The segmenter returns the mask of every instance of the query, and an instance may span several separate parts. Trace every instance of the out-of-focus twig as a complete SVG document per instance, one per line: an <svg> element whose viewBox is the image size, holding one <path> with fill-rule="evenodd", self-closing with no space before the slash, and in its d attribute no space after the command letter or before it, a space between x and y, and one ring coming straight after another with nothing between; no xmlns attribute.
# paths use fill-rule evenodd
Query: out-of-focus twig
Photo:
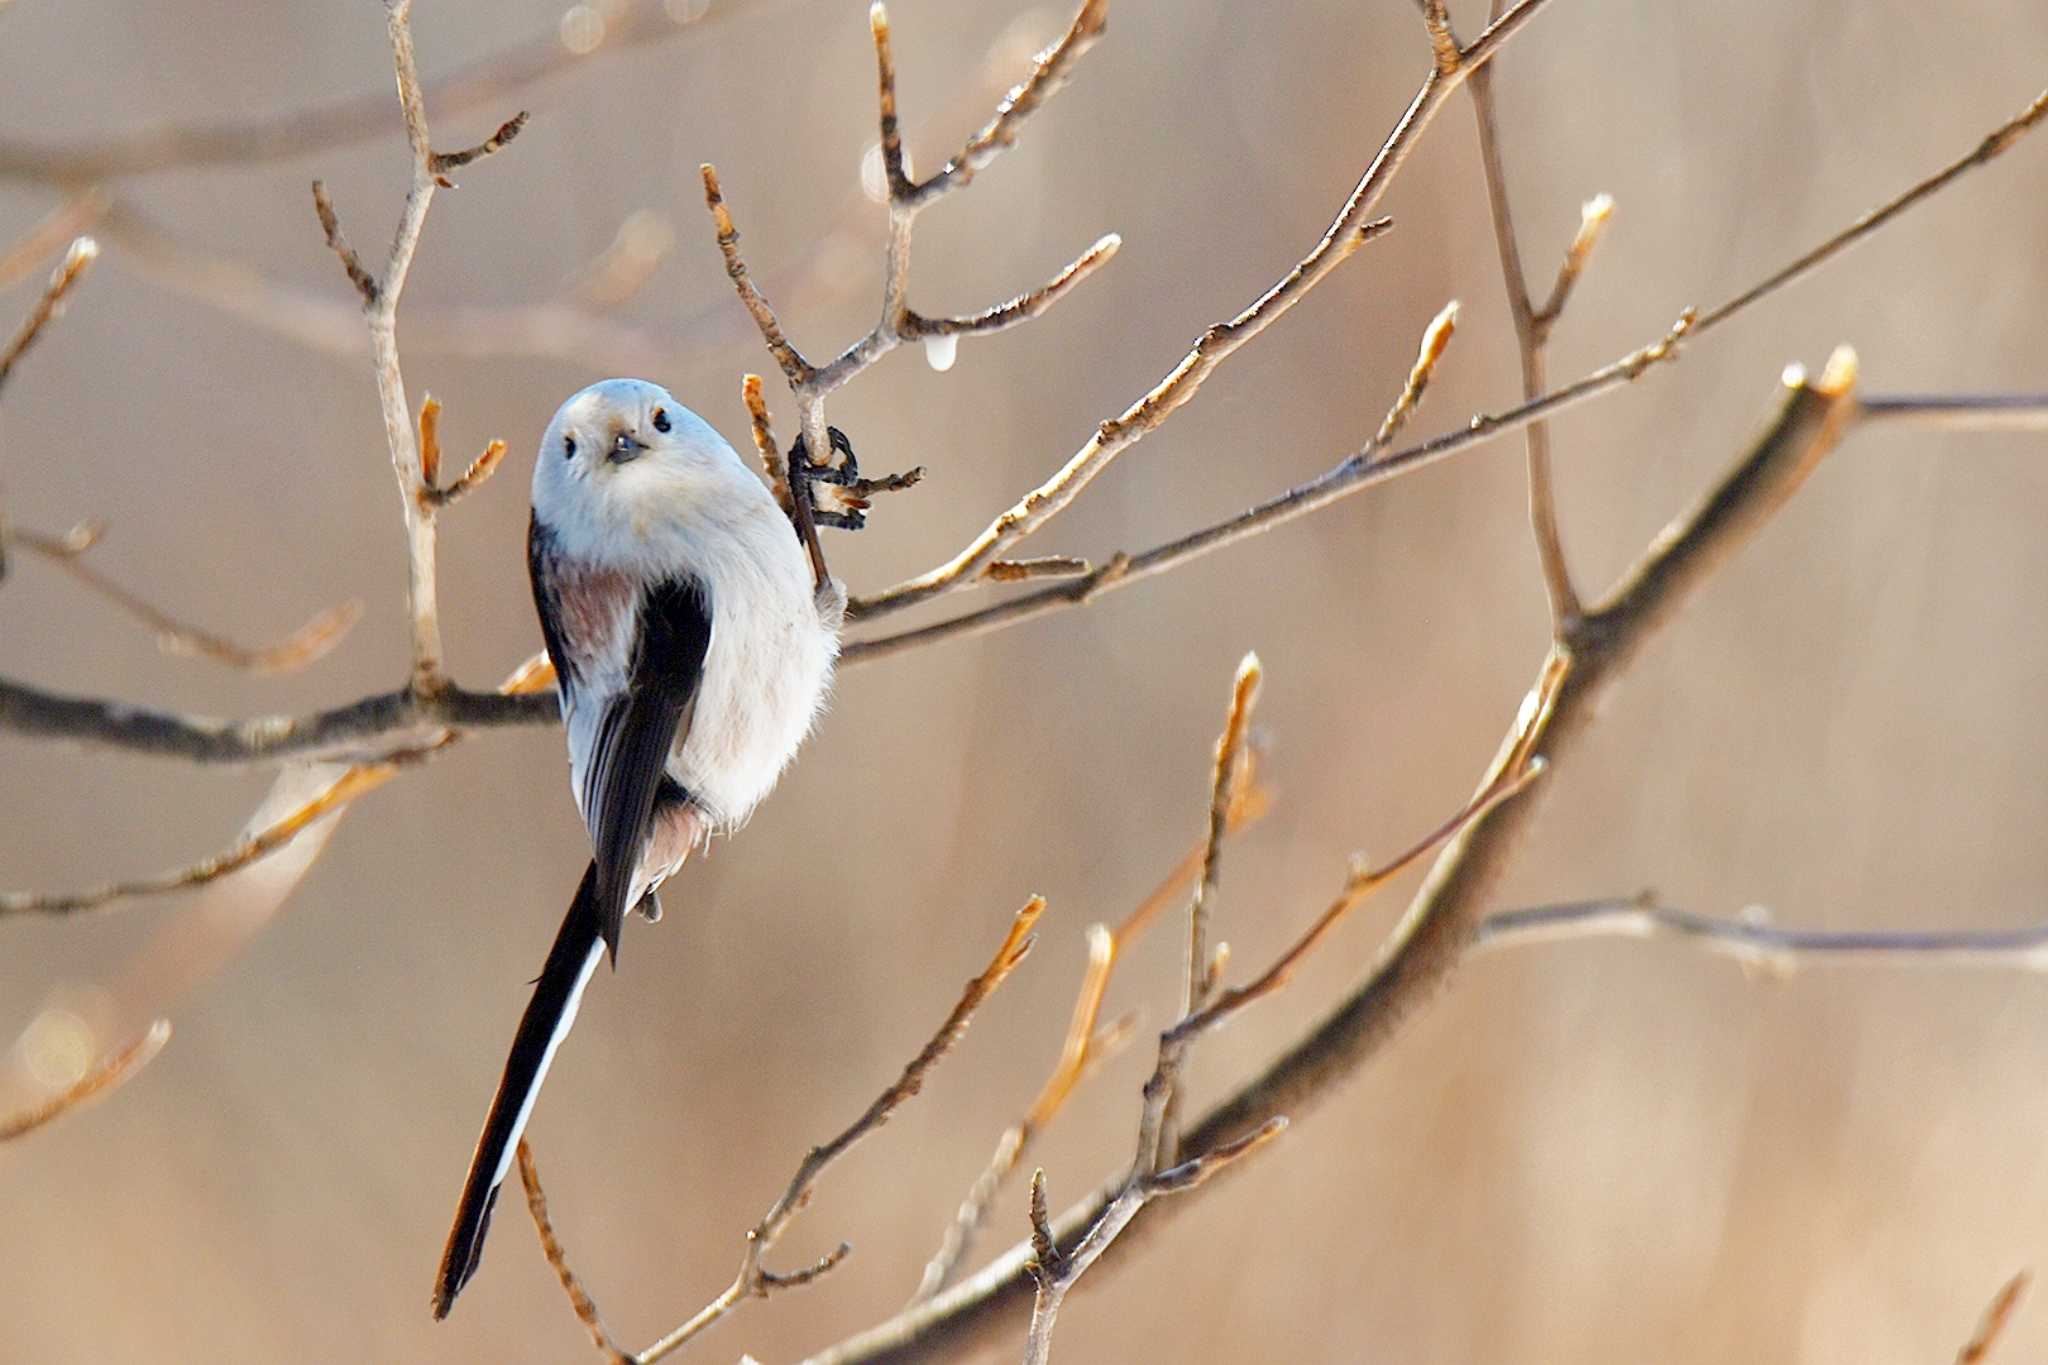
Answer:
<svg viewBox="0 0 2048 1365"><path fill-rule="evenodd" d="M2001 930L1915 931L1815 931L1778 928L1758 909L1730 919L1663 905L1645 896L1552 904L1495 912L1479 923L1472 946L1475 950L1512 947L1595 938L1668 939L1736 960L1744 969L1784 978L1810 966L1963 967L2048 973L2048 922Z"/></svg>
<svg viewBox="0 0 2048 1365"><path fill-rule="evenodd" d="M24 1110L0 1116L0 1144L17 1139L101 1097L128 1080L157 1055L171 1036L171 1024L158 1018L142 1035L95 1063L78 1080L59 1093Z"/></svg>
<svg viewBox="0 0 2048 1365"><path fill-rule="evenodd" d="M41 556L141 622L154 633L159 649L168 654L201 657L263 675L294 672L325 656L361 617L363 604L355 599L324 609L281 640L263 646L247 646L177 619L84 561L83 554L100 540L104 525L88 521L60 537L15 527L7 533L13 544Z"/></svg>
<svg viewBox="0 0 2048 1365"><path fill-rule="evenodd" d="M0 350L0 389L3 389L15 366L40 337L50 322L61 315L67 296L99 255L97 243L90 236L81 236L72 241L63 259L53 272L40 296L9 341Z"/></svg>
<svg viewBox="0 0 2048 1365"><path fill-rule="evenodd" d="M1972 1336L1958 1352L1956 1365L1984 1365L2030 1284L2031 1272L2023 1269L2013 1276L1998 1292L1983 1312Z"/></svg>
<svg viewBox="0 0 2048 1365"><path fill-rule="evenodd" d="M1541 755L1551 765L1568 758L1591 728L1599 703L1644 647L1670 624L1683 604L1788 501L1848 429L1854 416L1854 356L1844 349L1817 384L1788 371L1783 401L1764 431L1698 503L1675 519L1610 593L1588 609L1550 654L1480 786L1482 797ZM1283 1113L1295 1120L1379 1050L1447 983L1470 944L1498 883L1543 806L1539 788L1490 807L1454 834L1383 947L1365 980L1278 1057L1185 1131L1180 1151L1193 1156L1231 1150ZM955 1287L813 1357L811 1365L849 1365L929 1359L993 1332L1041 1294L1029 1239ZM1357 874L1305 937L1244 991L1255 996L1274 987L1347 906ZM1058 1218L1051 1231L1061 1244L1083 1237L1116 1203L1123 1186L1114 1184ZM1223 1009L1242 999L1239 991L1224 991L1210 1009Z"/></svg>
<svg viewBox="0 0 2048 1365"><path fill-rule="evenodd" d="M169 124L67 145L0 141L0 178L77 185L178 168L268 162L287 159L381 135L393 129L390 94L387 90L283 114L205 124ZM592 40L569 45L553 24L423 86L441 108L453 112L499 103L523 89L553 80L595 59L689 34L704 37L718 23L749 13L762 13L772 8L755 0L722 0L710 6L680 7L652 0L604 6L601 25Z"/></svg>
<svg viewBox="0 0 2048 1365"><path fill-rule="evenodd" d="M93 189L72 195L59 204L25 234L0 251L0 289L7 288L26 278L64 243L96 227L110 202L104 193Z"/></svg>

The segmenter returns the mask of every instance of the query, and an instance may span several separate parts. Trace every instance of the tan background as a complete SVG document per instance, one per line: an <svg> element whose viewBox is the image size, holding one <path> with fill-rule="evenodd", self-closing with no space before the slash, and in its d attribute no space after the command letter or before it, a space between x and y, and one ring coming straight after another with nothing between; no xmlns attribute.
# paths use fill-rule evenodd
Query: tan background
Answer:
<svg viewBox="0 0 2048 1365"><path fill-rule="evenodd" d="M644 1341L726 1283L749 1225L803 1150L854 1113L923 1038L1028 891L1052 899L1039 950L919 1101L833 1178L783 1250L790 1261L851 1238L852 1262L803 1296L750 1307L697 1354L787 1359L893 1311L988 1148L1052 1061L1092 920L1121 915L1200 828L1206 753L1237 655L1261 650L1280 809L1232 853L1221 924L1246 967L1320 907L1354 848L1393 849L1461 798L1534 671L1544 632L1513 443L1502 443L1090 608L850 672L818 738L752 829L675 887L660 931L629 931L619 975L600 980L533 1125L564 1235L621 1336ZM1491 957L1340 1097L1066 1313L1066 1360L1936 1361L1951 1358L1989 1294L2048 1238L2048 994L2025 974L1868 970L1764 983L1680 946L1597 943ZM428 1277L503 1047L584 853L554 732L525 729L474 741L363 804L274 926L173 1010L179 1032L158 1064L110 1102L0 1153L0 1356L10 1360L569 1360L585 1348L513 1200L452 1323L427 1321ZM1859 435L1645 661L1568 772L1510 890L1515 901L1656 889L1675 904L1814 927L2019 925L2042 917L2048 554L2038 436ZM1037 279L1110 228L1127 243L1115 265L1042 323L962 350L950 374L898 355L832 405L875 470L927 463L929 484L830 549L857 590L922 567L960 542L1306 249L1410 95L1427 53L1408 2L1268 6L1125 2L1077 81L977 187L924 220L913 297L930 310L974 308ZM173 659L43 564L23 561L0 594L0 667L45 685L227 714L310 707L393 686L403 672L402 547L368 366L295 346L139 281L113 251L9 392L0 425L9 515L44 529L101 514L115 527L97 562L202 622L263 638L350 594L370 613L339 653L296 680L258 681ZM1686 303L1712 303L1966 147L2040 88L2048 13L2028 2L1646 5L1559 1L1510 51L1499 88L1531 274L1545 282L1586 195L1612 192L1619 218L1553 350L1562 378L1654 337ZM880 213L849 194L873 125L865 5L759 0L723 22L521 95L535 119L515 148L436 201L407 309L541 299L642 206L674 220L679 248L625 317L680 338L660 378L735 436L739 372L763 367L705 231L693 168L714 159L799 342L826 352L868 320ZM2040 387L2048 142L2035 142L1557 433L1570 551L1588 586L1604 581L1722 464L1764 410L1781 366L1853 340L1873 391ZM1384 204L1401 225L1269 333L1034 546L1040 552L1133 549L1321 470L1370 432L1432 311L1460 296L1465 324L1421 425L1440 430L1513 397L1515 374L1465 101L1455 101ZM0 4L7 133L60 140L169 120L254 116L389 86L374 6ZM0 883L60 887L186 860L227 841L268 779L0 739ZM500 433L515 447L504 478L447 520L443 583L452 667L482 686L536 646L521 551L530 445L555 403L619 357L483 360L411 352L408 380L443 397L455 459ZM174 232L345 303L305 198L311 175L328 177L359 245L382 247L405 174L396 130L283 163L142 177L123 186ZM904 0L894 13L913 153L935 166L1065 16L1058 6ZM178 903L0 934L0 1029L55 1001L85 1020L121 1006L92 992ZM1397 900L1348 926L1293 989L1201 1052L1196 1101L1251 1070L1358 974ZM1126 1156L1147 1047L1098 1078L1039 1152L1057 1197L1074 1197ZM424 5L416 29L429 76L555 22L548 0ZM1177 954L1164 935L1132 961L1110 1004L1165 1019ZM53 196L0 186L0 240L27 228ZM2024 1309L2004 1358L2048 1352L2048 1307ZM476 111L436 124L451 146L494 125ZM1003 1243L1024 1230L1016 1191L997 1214Z"/></svg>

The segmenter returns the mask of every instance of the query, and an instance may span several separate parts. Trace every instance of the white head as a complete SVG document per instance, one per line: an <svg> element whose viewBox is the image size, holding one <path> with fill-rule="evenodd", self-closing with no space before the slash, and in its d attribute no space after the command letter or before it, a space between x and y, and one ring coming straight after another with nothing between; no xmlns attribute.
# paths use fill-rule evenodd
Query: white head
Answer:
<svg viewBox="0 0 2048 1365"><path fill-rule="evenodd" d="M660 555L665 530L683 530L683 523L725 520L767 499L766 489L715 430L656 384L636 379L609 379L587 387L562 403L545 431L534 469L532 499L537 519L555 533L563 551L578 557L615 561Z"/></svg>

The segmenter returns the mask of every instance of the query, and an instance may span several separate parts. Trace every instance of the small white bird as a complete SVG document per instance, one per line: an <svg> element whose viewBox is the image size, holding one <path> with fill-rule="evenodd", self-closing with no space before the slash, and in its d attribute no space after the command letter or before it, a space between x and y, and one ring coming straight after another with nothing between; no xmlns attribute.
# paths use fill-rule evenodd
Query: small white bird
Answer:
<svg viewBox="0 0 2048 1365"><path fill-rule="evenodd" d="M628 909L658 918L657 890L704 840L742 824L771 789L814 722L829 686L845 599L835 582L816 590L805 550L769 491L710 426L653 383L615 378L587 387L561 406L543 437L533 480L528 556L532 587L567 729L573 792L587 826L594 854L537 981L477 1146L438 1275L432 1307L441 1319L477 1269L490 1216L543 1078L601 955L615 952Z"/></svg>

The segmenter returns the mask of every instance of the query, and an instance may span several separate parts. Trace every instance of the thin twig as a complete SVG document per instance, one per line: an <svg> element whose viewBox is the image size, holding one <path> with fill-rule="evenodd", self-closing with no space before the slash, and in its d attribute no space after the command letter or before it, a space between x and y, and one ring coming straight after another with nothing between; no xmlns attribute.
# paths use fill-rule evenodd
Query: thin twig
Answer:
<svg viewBox="0 0 2048 1365"><path fill-rule="evenodd" d="M632 1365L633 1358L617 1346L601 1319L597 1306L572 1269L550 1219L545 1193L529 1143L522 1137L516 1148L519 1171L526 1196L528 1211L534 1223L544 1254L571 1303L572 1310L590 1335L596 1350L621 1365Z"/></svg>
<svg viewBox="0 0 2048 1365"><path fill-rule="evenodd" d="M1683 603L1785 504L1846 430L1853 416L1853 359L1843 354L1817 385L1790 373L1781 407L1764 432L1697 505L1676 519L1614 590L1581 618L1567 643L1554 649L1481 785L1484 792L1539 752L1552 765L1568 757L1590 728L1599 702L1647 643L1669 625ZM1496 806L1453 837L1386 943L1366 980L1260 1072L1187 1130L1182 1150L1199 1155L1242 1140L1282 1112L1296 1119L1385 1045L1449 980L1498 884L1543 804L1538 790ZM869 1365L959 1352L969 1340L1003 1329L1009 1313L1024 1311L1036 1290L1026 1241L957 1286L813 1357L812 1365ZM1078 1238L1116 1204L1116 1186L1054 1219L1055 1235Z"/></svg>
<svg viewBox="0 0 2048 1365"><path fill-rule="evenodd" d="M80 891L63 893L0 892L0 918L23 915L66 915L107 908L123 900L197 888L246 867L288 845L319 820L396 775L400 764L389 761L351 766L306 803L239 840L234 846L188 866L140 879L107 883Z"/></svg>
<svg viewBox="0 0 2048 1365"><path fill-rule="evenodd" d="M730 1286L687 1321L633 1357L641 1365L649 1365L674 1351L730 1312L748 1297L764 1297L775 1290L808 1283L832 1269L851 1250L846 1244L808 1268L782 1275L764 1269L764 1260L784 1230L809 1199L818 1180L831 1165L888 1121L895 1111L919 1092L929 1072L963 1036L974 1013L1021 962L1034 943L1033 929L1046 904L1042 898L1033 896L1014 916L1005 937L985 969L969 981L946 1020L895 1081L876 1098L855 1122L828 1142L809 1150L780 1197L748 1234L741 1267Z"/></svg>
<svg viewBox="0 0 2048 1365"><path fill-rule="evenodd" d="M11 339L0 351L0 389L4 387L15 366L40 337L49 323L62 314L67 295L83 276L100 253L97 244L90 236L80 236L72 241L62 260L53 272L39 298Z"/></svg>
<svg viewBox="0 0 2048 1365"><path fill-rule="evenodd" d="M1344 916L1400 872L1522 790L1542 772L1543 762L1524 746L1461 812L1383 867L1353 869L1339 898L1262 974L1246 986L1227 989L1208 1002L1192 992L1183 999L1191 1001L1176 1024L1161 1034L1155 1070L1144 1086L1136 1152L1124 1182L1070 1252L1060 1252L1043 1207L1042 1175L1034 1184L1032 1252L1025 1266L1034 1283L1033 1309L1025 1356L1026 1365L1041 1365L1049 1359L1051 1334L1064 1296L1149 1202L1161 1195L1198 1187L1210 1176L1278 1136L1288 1119L1275 1113L1249 1131L1205 1146L1184 1159L1174 1154L1172 1108L1192 1044L1252 1004L1284 986L1298 966ZM1254 658L1239 673L1232 706L1233 720L1250 706L1247 672L1254 688L1259 674ZM1219 744L1218 769L1227 772L1224 745ZM1216 789L1228 784L1219 776Z"/></svg>
<svg viewBox="0 0 2048 1365"><path fill-rule="evenodd" d="M1099 1026L1100 1011L1116 962L1200 876L1207 840L1202 838L1114 930L1102 924L1090 925L1087 931L1089 959L1056 1064L1023 1114L1001 1135L988 1165L973 1183L923 1272L909 1303L913 1306L932 1297L950 1283L966 1259L997 1195L1037 1138L1052 1123L1080 1083L1129 1038L1137 1019L1128 1015L1106 1027ZM1233 834L1261 820L1272 806L1272 792L1258 781L1255 762L1259 750L1251 745L1240 780L1234 784L1228 827Z"/></svg>
<svg viewBox="0 0 2048 1365"><path fill-rule="evenodd" d="M8 288L32 274L46 258L72 239L95 228L107 210L110 200L102 191L87 190L67 197L25 234L0 252L0 289Z"/></svg>
<svg viewBox="0 0 2048 1365"><path fill-rule="evenodd" d="M1065 79L1073 64L1102 30L1105 0L1085 0L1066 34L1040 57L1032 76L1005 98L992 121L934 176L922 182L912 181L906 170L896 103L896 78L886 8L877 0L869 11L876 60L880 147L888 193L888 235L880 317L868 332L827 363L815 366L791 344L774 310L753 280L738 249L739 236L712 165L700 167L708 206L729 277L798 403L799 445L815 459L832 448L823 408L826 397L907 340L991 334L1037 317L1113 256L1121 240L1107 235L1046 283L974 315L926 317L909 308L907 298L911 229L917 214L934 200L969 183L976 172L1014 142L1021 125ZM791 492L788 507L821 588L829 577L817 531L817 514L802 462L792 459L788 467Z"/></svg>
<svg viewBox="0 0 2048 1365"><path fill-rule="evenodd" d="M1548 387L1544 354L1548 335L1608 216L1594 211L1601 200L1588 204L1549 301L1539 309L1529 290L1510 206L1493 93L1493 71L1478 71L1468 88L1477 125L1486 192L1519 355L1524 401L1535 398ZM1525 428L1528 513L1554 630L1579 613L1581 605L1570 575L1557 518L1548 424L1540 419ZM1490 19L1498 19L1505 0L1490 0Z"/></svg>
<svg viewBox="0 0 2048 1365"><path fill-rule="evenodd" d="M1450 300L1439 312L1425 330L1418 349L1418 353L1400 393L1386 414L1371 444L1374 450L1384 450L1417 410L1433 378L1436 367L1454 335L1460 307L1456 300Z"/></svg>
<svg viewBox="0 0 2048 1365"><path fill-rule="evenodd" d="M1957 1365L1981 1365L1989 1359L1992 1351L2031 1282L2031 1272L2023 1269L2014 1275L1999 1291L1985 1309L1973 1334L1957 1354Z"/></svg>
<svg viewBox="0 0 2048 1365"><path fill-rule="evenodd" d="M1220 881L1222 847L1230 826L1230 814L1240 781L1250 724L1264 672L1257 653L1248 652L1241 660L1234 677L1225 723L1212 752L1212 771L1201 867L1189 900L1184 986L1179 1014L1184 1017L1196 1015L1208 1001L1212 960L1209 944L1209 923ZM1177 1146L1179 1093L1170 1086L1162 1101L1162 1121L1157 1145L1149 1157L1149 1168L1155 1172L1170 1163Z"/></svg>
<svg viewBox="0 0 2048 1365"><path fill-rule="evenodd" d="M21 1111L0 1116L0 1144L17 1139L101 1097L133 1077L159 1053L171 1035L170 1021L158 1018L138 1038L100 1060L62 1092Z"/></svg>
<svg viewBox="0 0 2048 1365"><path fill-rule="evenodd" d="M1212 325L1173 370L1119 415L1101 423L1092 437L1062 467L1000 515L950 560L924 573L849 605L849 620L871 618L914 605L981 574L989 564L1061 512L1096 476L1189 401L1217 367L1285 313L1385 225L1367 217L1444 101L1471 72L1479 69L1543 7L1547 0L1522 0L1461 52L1451 69L1433 69L1328 229L1306 255L1261 296L1230 320Z"/></svg>
<svg viewBox="0 0 2048 1365"><path fill-rule="evenodd" d="M288 113L198 125L165 125L69 144L0 143L0 177L69 186L184 167L263 163L289 159L383 135L392 129L389 87L371 93ZM721 0L685 24L658 0L605 7L603 38L594 48L570 49L553 22L424 86L425 92L445 111L456 112L487 105L501 105L519 91L560 78L607 56L685 36L706 37L717 24L747 14L758 15L791 8L788 3L769 5L756 0Z"/></svg>
<svg viewBox="0 0 2048 1365"><path fill-rule="evenodd" d="M431 153L429 160L430 169L440 178L439 183L444 189L453 187L445 177L447 172L460 168L497 153L520 133L529 118L529 111L522 110L504 123L485 141L469 148L450 153Z"/></svg>
<svg viewBox="0 0 2048 1365"><path fill-rule="evenodd" d="M245 833L233 846L187 867L133 881L113 883L74 893L0 892L0 915L73 913L104 908L119 900L192 889L248 866L292 844L325 816L341 811L358 798L397 776L410 763L432 756L461 738L461 730L443 727L418 730L414 748L351 764L292 808ZM546 693L553 674L524 663L506 678L496 695L505 698L538 695L553 705Z"/></svg>
<svg viewBox="0 0 2048 1365"><path fill-rule="evenodd" d="M1463 428L1370 461L1363 449L1312 481L1246 511L1144 551L1113 557L1082 578L1055 584L924 627L849 643L840 654L845 666L946 639L975 634L1086 602L1274 526L1625 385L1678 354L1680 343L1701 330L1700 318L1688 312L1665 336L1531 402L1500 413L1476 416ZM155 712L122 703L65 697L0 677L0 729L219 763L246 763L349 744L389 743L424 721L475 726L556 723L559 713L551 701L455 691L437 699L385 693L312 715L227 722ZM1857 405L1856 413L1888 422L1925 421L1960 427L2037 429L2048 425L2048 394L1869 398ZM1983 164L2037 125L2048 106L2046 91L2027 109L1989 136L1968 156L1935 174L1800 259L1800 270L1781 270L1772 277L1779 288L1896 215L1896 208L1925 197L1927 185L1951 182L1962 169ZM1734 315L1733 300L1705 314L1718 323ZM1766 296L1753 288L1738 298L1747 305Z"/></svg>
<svg viewBox="0 0 2048 1365"><path fill-rule="evenodd" d="M1966 967L2048 973L2048 922L2007 930L1909 931L1807 931L1776 928L1755 908L1735 918L1722 918L1658 904L1644 897L1569 902L1497 912L1480 921L1473 942L1474 951L1603 937L1638 939L1670 938L1711 953L1732 957L1743 967L1773 977L1788 977L1808 966L1915 966Z"/></svg>
<svg viewBox="0 0 2048 1365"><path fill-rule="evenodd" d="M14 527L7 532L12 543L41 556L145 624L154 633L159 649L167 654L204 657L229 666L271 676L296 671L325 656L363 615L361 600L350 600L322 610L284 638L270 645L246 646L175 618L85 562L82 555L100 540L104 527L99 523L83 523L62 537Z"/></svg>

